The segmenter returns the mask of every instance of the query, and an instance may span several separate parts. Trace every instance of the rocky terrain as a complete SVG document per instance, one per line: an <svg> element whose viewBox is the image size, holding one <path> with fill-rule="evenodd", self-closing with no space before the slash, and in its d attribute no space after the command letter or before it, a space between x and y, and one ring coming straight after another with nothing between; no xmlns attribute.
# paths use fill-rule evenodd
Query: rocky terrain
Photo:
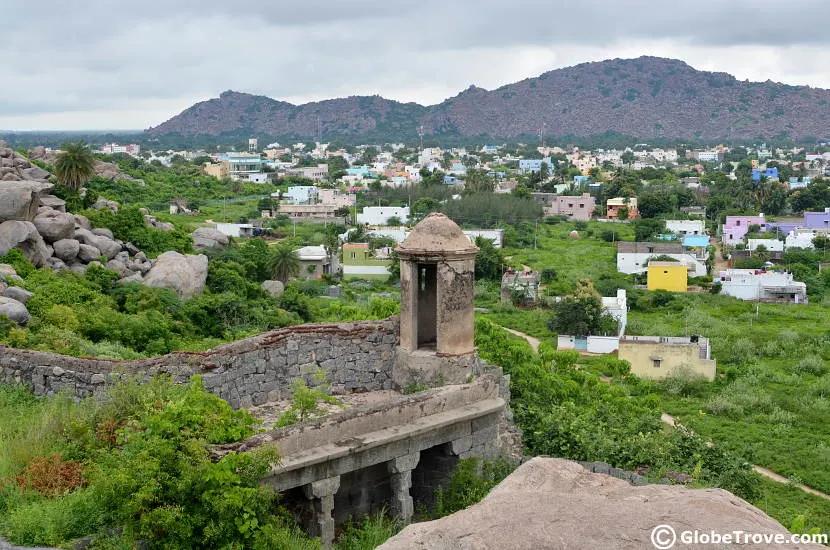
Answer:
<svg viewBox="0 0 830 550"><path fill-rule="evenodd" d="M94 167L95 175L106 179L117 180L126 180L140 182L140 181L122 172L116 164L106 162L96 159ZM48 150L44 147L35 147L28 151L31 158L54 166L57 157L57 152L53 150Z"/></svg>
<svg viewBox="0 0 830 550"><path fill-rule="evenodd" d="M419 124L430 134L453 136L483 136L506 137L538 134L544 124L546 136L592 136L611 131L642 138L666 137L687 139L830 138L830 90L765 82L739 81L729 74L698 71L681 61L651 57L595 62L549 72L490 91L473 86L442 103L427 107L387 100L378 96L341 98L297 106L265 97L229 91L214 99L199 103L147 132L149 136L176 134L185 136L234 134L314 138L320 126L324 139L349 138L414 138Z"/></svg>
<svg viewBox="0 0 830 550"><path fill-rule="evenodd" d="M631 549L655 548L651 540L652 530L659 525L668 525L674 528L678 537L685 530L726 534L738 530L747 533L789 536L788 531L777 522L741 499L722 489L691 489L679 486L661 485L632 486L627 482L607 475L592 473L579 464L567 460L537 457L527 462L509 476L480 502L464 510L438 520L411 525L379 547L379 550L500 550L506 548L517 550L604 548ZM695 549L732 547L728 544L683 544L678 539L677 547ZM794 544L762 544L751 545L760 549L807 548Z"/></svg>
<svg viewBox="0 0 830 550"><path fill-rule="evenodd" d="M122 282L137 282L150 286L174 289L182 298L190 298L201 293L206 283L208 259L203 255L184 255L170 251L151 259L131 243L118 240L108 228L94 228L86 217L66 212L65 201L49 193L55 186L48 181L52 174L28 162L26 157L0 145L0 257L17 248L36 267L46 267L57 271L70 270L81 275L94 264L119 273ZM0 263L0 312L19 324L26 324L30 317L25 305L31 294L19 286L20 278L12 266ZM212 229L198 230L197 249L220 248L228 244L228 238ZM173 230L172 224L161 222L145 211L145 224L161 231ZM118 210L118 203L100 198L92 208Z"/></svg>

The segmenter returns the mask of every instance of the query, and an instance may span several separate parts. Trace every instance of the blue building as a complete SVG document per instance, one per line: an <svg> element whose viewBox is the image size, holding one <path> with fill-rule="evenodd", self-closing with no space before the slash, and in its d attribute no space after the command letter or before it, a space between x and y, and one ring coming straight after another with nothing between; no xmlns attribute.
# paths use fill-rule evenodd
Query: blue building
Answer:
<svg viewBox="0 0 830 550"><path fill-rule="evenodd" d="M579 176L574 176L573 180L574 184L578 185L585 184L589 184L591 180L590 176L578 175Z"/></svg>
<svg viewBox="0 0 830 550"><path fill-rule="evenodd" d="M519 159L519 168L522 173L535 172L541 171L542 163L547 164L550 172L555 167L549 156L542 159Z"/></svg>
<svg viewBox="0 0 830 550"><path fill-rule="evenodd" d="M777 166L772 168L766 168L763 172L757 169L752 169L752 177L751 175L753 181L759 181L763 177L769 179L778 179L779 175Z"/></svg>

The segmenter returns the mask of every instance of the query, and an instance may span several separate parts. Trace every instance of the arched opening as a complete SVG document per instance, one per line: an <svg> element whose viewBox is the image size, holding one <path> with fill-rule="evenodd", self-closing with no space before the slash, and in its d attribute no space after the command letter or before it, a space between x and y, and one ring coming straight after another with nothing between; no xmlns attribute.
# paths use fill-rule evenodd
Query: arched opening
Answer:
<svg viewBox="0 0 830 550"><path fill-rule="evenodd" d="M435 349L437 341L437 265L420 263L416 265L417 279L417 349Z"/></svg>
<svg viewBox="0 0 830 550"><path fill-rule="evenodd" d="M417 467L412 471L412 482L411 493L416 509L429 509L434 505L436 489L448 487L451 476L460 459L452 451L452 443L445 443L422 451Z"/></svg>

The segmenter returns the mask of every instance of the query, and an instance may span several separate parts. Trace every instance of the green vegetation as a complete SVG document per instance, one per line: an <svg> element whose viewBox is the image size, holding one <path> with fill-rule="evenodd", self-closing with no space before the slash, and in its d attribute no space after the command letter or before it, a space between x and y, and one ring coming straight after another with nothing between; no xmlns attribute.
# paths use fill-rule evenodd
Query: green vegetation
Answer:
<svg viewBox="0 0 830 550"><path fill-rule="evenodd" d="M92 544L99 548L133 548L140 539L149 548L273 548L310 549L319 547L305 539L283 515L274 514L277 495L257 483L277 457L264 452L226 455L216 462L210 459L207 445L235 441L254 433L254 420L246 411L234 411L226 402L205 391L198 376L188 385L175 385L162 377L140 385L133 382L113 386L108 400L86 399L77 404L67 397L36 399L20 388L0 386L0 533L19 545L59 545L89 534L102 535Z"/></svg>
<svg viewBox="0 0 830 550"><path fill-rule="evenodd" d="M60 184L72 190L76 190L84 186L94 174L94 158L92 153L88 146L82 142L73 142L62 145L62 151L58 156L55 166L55 173Z"/></svg>

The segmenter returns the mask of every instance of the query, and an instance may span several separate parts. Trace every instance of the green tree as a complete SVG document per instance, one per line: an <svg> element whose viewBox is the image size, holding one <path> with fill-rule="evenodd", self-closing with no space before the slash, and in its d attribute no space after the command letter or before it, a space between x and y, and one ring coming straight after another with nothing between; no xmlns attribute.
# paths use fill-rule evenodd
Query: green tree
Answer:
<svg viewBox="0 0 830 550"><path fill-rule="evenodd" d="M76 190L80 188L89 181L94 174L94 166L95 160L89 147L84 143L79 141L65 144L62 148L62 152L58 155L55 165L56 176L61 184L71 189Z"/></svg>
<svg viewBox="0 0 830 550"><path fill-rule="evenodd" d="M475 276L477 280L487 279L494 280L500 280L502 272L502 266L504 263L504 258L501 250L496 248L491 240L478 236L475 240L475 245L479 248L479 252L476 257L475 262Z"/></svg>
<svg viewBox="0 0 830 550"><path fill-rule="evenodd" d="M549 329L559 334L567 334L579 336L598 335L616 333L617 327L616 321L603 311L601 298L590 280L584 279L577 282L575 291L570 295L564 297L552 306L553 314L548 323Z"/></svg>
<svg viewBox="0 0 830 550"><path fill-rule="evenodd" d="M403 224L402 220L398 217L396 216L392 216L386 220L386 225L395 227L403 225Z"/></svg>
<svg viewBox="0 0 830 550"><path fill-rule="evenodd" d="M631 151L625 151L621 156L621 161L626 165L630 167L633 163L635 159L635 154Z"/></svg>
<svg viewBox="0 0 830 550"><path fill-rule="evenodd" d="M298 254L289 245L278 245L274 250L269 262L269 266L274 278L285 283L290 277L294 277L299 273L301 266L300 260Z"/></svg>

